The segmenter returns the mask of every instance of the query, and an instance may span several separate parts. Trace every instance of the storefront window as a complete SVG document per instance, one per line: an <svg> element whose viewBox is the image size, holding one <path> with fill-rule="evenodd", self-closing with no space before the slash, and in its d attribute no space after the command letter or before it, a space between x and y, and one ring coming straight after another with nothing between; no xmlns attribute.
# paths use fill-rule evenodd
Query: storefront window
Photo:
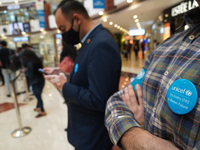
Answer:
<svg viewBox="0 0 200 150"><path fill-rule="evenodd" d="M37 15L35 7L29 7L27 8L22 8L18 10L1 10L0 13L0 25L5 25L16 22L27 22L32 19L37 19Z"/></svg>

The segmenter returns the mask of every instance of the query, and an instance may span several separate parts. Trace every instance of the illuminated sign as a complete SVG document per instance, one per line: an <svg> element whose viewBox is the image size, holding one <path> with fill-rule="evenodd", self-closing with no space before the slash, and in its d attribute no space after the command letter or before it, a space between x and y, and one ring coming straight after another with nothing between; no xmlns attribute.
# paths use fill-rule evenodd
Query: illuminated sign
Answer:
<svg viewBox="0 0 200 150"><path fill-rule="evenodd" d="M144 35L145 34L145 30L143 29L132 29L134 30L129 30L129 35L132 36Z"/></svg>
<svg viewBox="0 0 200 150"><path fill-rule="evenodd" d="M14 37L13 40L15 42L25 42L29 41L29 38L27 37Z"/></svg>
<svg viewBox="0 0 200 150"><path fill-rule="evenodd" d="M99 8L97 9L102 8L104 9L105 7L105 0L93 0L93 8Z"/></svg>
<svg viewBox="0 0 200 150"><path fill-rule="evenodd" d="M20 5L16 5L18 4L14 5L8 5L7 8L9 10L15 10L20 9Z"/></svg>
<svg viewBox="0 0 200 150"><path fill-rule="evenodd" d="M190 0L190 1L183 2L176 6L171 9L171 16L174 17L180 14L186 13L188 11L197 7L198 7L198 3L194 0Z"/></svg>
<svg viewBox="0 0 200 150"><path fill-rule="evenodd" d="M164 40L170 37L171 33L170 35L170 29L171 31L170 27L170 23L165 23L164 26L163 41Z"/></svg>
<svg viewBox="0 0 200 150"><path fill-rule="evenodd" d="M62 35L60 34L56 34L56 39L61 39L62 37Z"/></svg>

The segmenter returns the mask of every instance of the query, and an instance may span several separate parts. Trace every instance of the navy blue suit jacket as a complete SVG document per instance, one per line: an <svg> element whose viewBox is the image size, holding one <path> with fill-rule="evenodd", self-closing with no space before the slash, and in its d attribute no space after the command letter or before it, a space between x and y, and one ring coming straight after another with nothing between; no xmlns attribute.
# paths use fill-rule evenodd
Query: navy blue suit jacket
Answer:
<svg viewBox="0 0 200 150"><path fill-rule="evenodd" d="M68 130L67 128L69 142L74 146L76 150L111 150L112 146L106 129L104 123L105 108L108 98L115 93L118 89L121 70L121 61L120 52L118 46L111 35L101 26L103 25L98 25L89 35L78 52L77 57L75 61L75 67L78 63L78 67L77 72L75 68L71 76L70 82L65 83L63 87L63 95L66 101L68 108Z"/></svg>

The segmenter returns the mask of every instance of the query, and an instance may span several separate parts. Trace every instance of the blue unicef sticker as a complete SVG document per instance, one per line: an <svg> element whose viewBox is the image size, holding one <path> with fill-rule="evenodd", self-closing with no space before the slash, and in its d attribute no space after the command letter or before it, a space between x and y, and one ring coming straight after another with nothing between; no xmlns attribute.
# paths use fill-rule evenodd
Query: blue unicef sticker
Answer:
<svg viewBox="0 0 200 150"><path fill-rule="evenodd" d="M196 88L192 82L188 80L184 79L179 79L175 81L170 85L170 86L167 92L167 102L170 109L175 113L181 115L189 113L195 106L197 102L198 96Z"/></svg>
<svg viewBox="0 0 200 150"><path fill-rule="evenodd" d="M74 72L77 73L79 68L79 64L76 63L74 67Z"/></svg>
<svg viewBox="0 0 200 150"><path fill-rule="evenodd" d="M147 71L146 69L142 68L142 69L132 82L130 83L133 87L135 91L136 90L135 87L136 84L139 84L142 88L142 84Z"/></svg>

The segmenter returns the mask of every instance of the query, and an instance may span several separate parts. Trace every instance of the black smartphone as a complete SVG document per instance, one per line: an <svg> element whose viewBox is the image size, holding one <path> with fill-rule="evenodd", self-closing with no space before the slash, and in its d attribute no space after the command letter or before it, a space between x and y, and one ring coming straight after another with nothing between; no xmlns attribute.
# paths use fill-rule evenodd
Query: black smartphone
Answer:
<svg viewBox="0 0 200 150"><path fill-rule="evenodd" d="M46 75L50 75L46 72L41 68L39 68L38 71Z"/></svg>

